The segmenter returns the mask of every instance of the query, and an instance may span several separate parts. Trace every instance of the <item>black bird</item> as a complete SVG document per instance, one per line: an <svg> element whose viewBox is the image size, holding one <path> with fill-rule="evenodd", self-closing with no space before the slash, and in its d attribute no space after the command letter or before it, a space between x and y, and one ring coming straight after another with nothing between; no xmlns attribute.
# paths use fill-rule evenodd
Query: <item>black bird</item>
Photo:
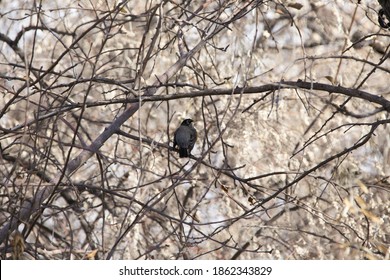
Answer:
<svg viewBox="0 0 390 280"><path fill-rule="evenodd" d="M175 131L174 136L174 141L173 146L175 149L176 145L179 147L179 154L180 158L189 157L190 153L194 146L197 138L197 132L193 125L193 120L189 119L185 119L181 124L179 128Z"/></svg>
<svg viewBox="0 0 390 280"><path fill-rule="evenodd" d="M379 3L382 7L383 8L379 10L378 17L378 21L382 28L385 28L390 29L390 0L378 0Z"/></svg>

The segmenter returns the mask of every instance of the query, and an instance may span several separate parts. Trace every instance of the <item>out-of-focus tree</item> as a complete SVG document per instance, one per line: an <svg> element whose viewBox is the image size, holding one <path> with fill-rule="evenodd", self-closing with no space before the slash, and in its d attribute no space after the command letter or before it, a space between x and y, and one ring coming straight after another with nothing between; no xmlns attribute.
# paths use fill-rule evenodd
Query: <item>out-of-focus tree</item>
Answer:
<svg viewBox="0 0 390 280"><path fill-rule="evenodd" d="M0 2L0 26L0 159L3 167L0 173L0 255L2 259L356 259L388 259L390 243L389 124L390 32L379 25L380 5L374 1L232 1L188 0L106 1L25 1ZM173 133L185 118L193 119L199 136L190 158L179 158L178 151L172 147Z"/></svg>

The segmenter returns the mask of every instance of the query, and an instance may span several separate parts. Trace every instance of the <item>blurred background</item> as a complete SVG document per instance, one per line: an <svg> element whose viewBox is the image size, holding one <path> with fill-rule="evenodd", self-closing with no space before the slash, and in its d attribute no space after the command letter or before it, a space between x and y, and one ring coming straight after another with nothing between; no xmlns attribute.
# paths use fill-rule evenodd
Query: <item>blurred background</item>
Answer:
<svg viewBox="0 0 390 280"><path fill-rule="evenodd" d="M0 156L0 259L389 259L390 250L389 115L390 77L390 30L379 26L378 15L381 7L378 1L297 0L293 1L211 1L207 0L115 1L20 1L0 2ZM192 118L199 135L191 159L181 159L172 147L173 133L184 118ZM118 130L110 126L132 105L135 111ZM111 134L101 147L90 146L104 131ZM91 152L91 156L81 162L78 157L83 151Z"/></svg>

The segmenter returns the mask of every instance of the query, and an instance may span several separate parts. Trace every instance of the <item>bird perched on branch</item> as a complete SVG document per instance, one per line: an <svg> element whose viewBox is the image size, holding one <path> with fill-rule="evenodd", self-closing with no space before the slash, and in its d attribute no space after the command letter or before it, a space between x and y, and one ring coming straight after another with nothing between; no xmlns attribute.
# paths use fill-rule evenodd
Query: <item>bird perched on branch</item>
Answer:
<svg viewBox="0 0 390 280"><path fill-rule="evenodd" d="M190 153L194 146L197 138L197 132L193 125L193 120L189 119L185 119L177 129L174 134L174 141L173 145L174 149L177 145L179 148L179 154L180 158L189 157Z"/></svg>

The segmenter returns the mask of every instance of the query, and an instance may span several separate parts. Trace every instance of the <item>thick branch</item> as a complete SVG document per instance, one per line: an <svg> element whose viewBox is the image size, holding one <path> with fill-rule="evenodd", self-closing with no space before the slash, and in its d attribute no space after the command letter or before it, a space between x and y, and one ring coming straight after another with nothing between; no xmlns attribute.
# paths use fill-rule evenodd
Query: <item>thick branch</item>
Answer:
<svg viewBox="0 0 390 280"><path fill-rule="evenodd" d="M299 81L282 81L284 82L268 84L261 86L254 87L218 89L209 89L178 93L167 95L162 95L144 94L141 98L142 103L151 102L157 102L174 100L186 98L192 99L197 97L212 96L239 95L257 94L265 92L270 92L285 89L298 89L317 90L329 92L331 94L340 94L351 97L362 99L378 105L385 111L390 111L390 101L383 97L361 90L320 83L314 83ZM67 105L64 105L58 110L42 115L9 129L2 127L0 129L1 130L6 133L11 133L31 124L71 110L84 107L87 108L117 104L137 104L138 107L139 98L127 98L125 99L119 99L82 103L75 103ZM156 81L155 86L144 91L146 92L150 91L151 93L159 87L165 87ZM163 75L167 75L169 71L174 71L174 69L170 69Z"/></svg>

